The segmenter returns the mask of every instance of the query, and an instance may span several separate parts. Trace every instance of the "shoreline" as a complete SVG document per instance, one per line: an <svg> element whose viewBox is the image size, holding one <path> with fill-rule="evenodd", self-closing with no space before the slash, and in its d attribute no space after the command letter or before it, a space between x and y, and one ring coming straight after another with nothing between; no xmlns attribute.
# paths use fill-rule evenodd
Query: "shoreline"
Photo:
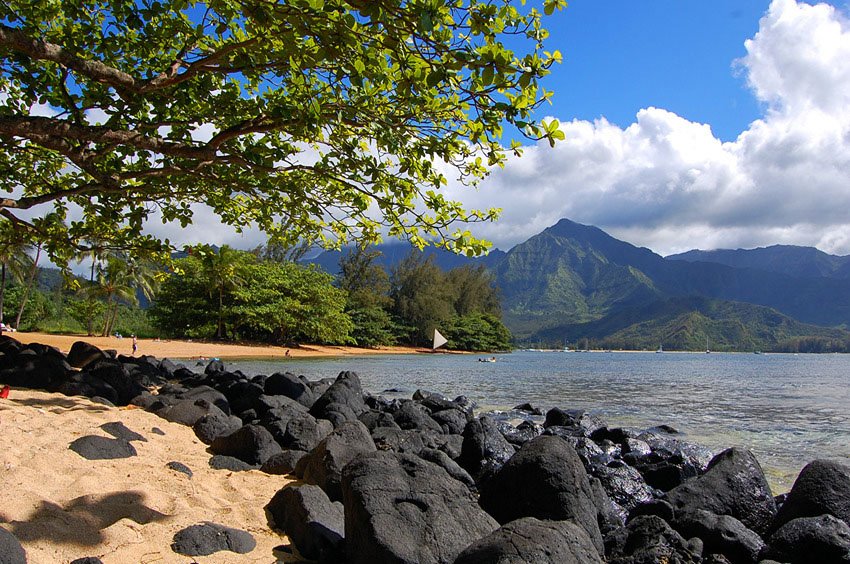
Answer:
<svg viewBox="0 0 850 564"><path fill-rule="evenodd" d="M285 359L289 350L289 358L308 358L406 354L427 354L426 349L396 346L372 349L348 346L308 345L289 347L251 343L238 343L180 340L138 339L136 356L149 355L159 358L182 359L218 359L270 358ZM24 344L36 342L54 347L67 354L74 342L83 341L104 350L116 350L118 354L133 355L132 340L128 337L121 338L111 337L91 337L84 335L64 335L35 332L3 332Z"/></svg>

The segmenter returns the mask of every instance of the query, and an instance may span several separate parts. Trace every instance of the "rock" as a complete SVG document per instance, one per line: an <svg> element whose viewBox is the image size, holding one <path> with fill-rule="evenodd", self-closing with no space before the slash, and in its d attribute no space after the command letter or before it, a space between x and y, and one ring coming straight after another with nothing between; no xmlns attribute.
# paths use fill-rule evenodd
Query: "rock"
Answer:
<svg viewBox="0 0 850 564"><path fill-rule="evenodd" d="M215 455L209 459L209 466L214 469L221 470L226 470L235 472L259 469L260 465L255 465L249 464L237 458L231 456Z"/></svg>
<svg viewBox="0 0 850 564"><path fill-rule="evenodd" d="M310 409L310 414L317 418L322 418L335 421L332 412L343 413L346 406L354 415L355 419L368 410L363 398L363 392L360 380L355 372L342 372L333 383L314 403Z"/></svg>
<svg viewBox="0 0 850 564"><path fill-rule="evenodd" d="M345 468L342 481L343 502L345 507L346 548L348 557L353 564L414 563L452 563L463 549L498 527L497 523L479 507L472 493L462 484L448 475L442 468L412 455L386 452L377 452L359 456Z"/></svg>
<svg viewBox="0 0 850 564"><path fill-rule="evenodd" d="M417 454L424 460L436 464L442 468L453 478L459 481L470 488L475 488L476 486L474 481L470 475L444 452L436 449L424 448Z"/></svg>
<svg viewBox="0 0 850 564"><path fill-rule="evenodd" d="M704 475L689 480L667 493L665 498L676 511L702 509L720 515L729 515L741 521L746 527L761 535L767 532L776 513L776 506L769 486L758 462L750 451L736 448L731 448L717 455L709 464L708 469Z"/></svg>
<svg viewBox="0 0 850 564"><path fill-rule="evenodd" d="M258 425L246 425L233 433L215 439L210 446L210 451L215 454L235 457L251 465L260 465L274 455L281 451L281 447L277 444L269 431Z"/></svg>
<svg viewBox="0 0 850 564"><path fill-rule="evenodd" d="M503 524L522 517L532 517L549 520L563 520L572 519L584 529L601 555L603 548L602 538L597 521L597 509L593 501L593 495L587 475L581 462L574 450L560 438L551 436L541 436L527 443L489 480L480 485L480 505L499 522Z"/></svg>
<svg viewBox="0 0 850 564"><path fill-rule="evenodd" d="M342 556L345 527L343 507L340 502L331 502L322 489L313 485L288 486L278 491L266 507L273 520L276 527L284 531L303 557L322 562L339 562Z"/></svg>
<svg viewBox="0 0 850 564"><path fill-rule="evenodd" d="M456 408L442 410L432 413L431 418L439 424L444 433L455 434L462 434L469 420L466 413Z"/></svg>
<svg viewBox="0 0 850 564"><path fill-rule="evenodd" d="M307 451L308 452L312 450L333 431L333 426L329 421L322 419L317 419L307 413L304 413L289 420L286 426L285 431L279 442L285 448L290 449Z"/></svg>
<svg viewBox="0 0 850 564"><path fill-rule="evenodd" d="M205 556L221 551L230 551L239 554L246 554L252 551L256 546L256 542L250 533L236 529L209 522L193 525L175 533L171 547L174 552L188 556Z"/></svg>
<svg viewBox="0 0 850 564"><path fill-rule="evenodd" d="M547 412L543 426L546 428L553 426L576 427L580 428L585 436L589 436L597 430L606 426L605 423L595 416L583 410L577 409L563 410L559 408L553 408Z"/></svg>
<svg viewBox="0 0 850 564"><path fill-rule="evenodd" d="M261 466L260 470L268 474L279 475L284 475L293 473L299 460L305 456L308 452L297 450L285 450L272 456Z"/></svg>
<svg viewBox="0 0 850 564"><path fill-rule="evenodd" d="M642 503L648 502L653 499L653 490L645 483L641 474L635 469L623 463L612 463L607 465L593 465L590 474L599 479L605 491L611 499L627 512Z"/></svg>
<svg viewBox="0 0 850 564"><path fill-rule="evenodd" d="M186 475L191 479L193 476L193 472L189 467L184 464L177 461L171 461L166 464L166 467L177 472L182 473Z"/></svg>
<svg viewBox="0 0 850 564"><path fill-rule="evenodd" d="M457 462L472 475L477 482L497 471L515 453L515 448L504 438L494 420L486 415L469 422L464 429L461 454Z"/></svg>
<svg viewBox="0 0 850 564"><path fill-rule="evenodd" d="M227 415L220 411L206 414L199 418L192 427L197 437L205 444L209 445L217 438L229 435L239 430L242 426L242 422L238 417L231 415Z"/></svg>
<svg viewBox="0 0 850 564"><path fill-rule="evenodd" d="M101 397L107 399L114 404L118 402L118 394L113 387L102 380L86 372L72 373L67 380L61 383L56 389L57 392L70 396ZM136 400L143 397L155 397L146 392L135 397L132 403L136 404Z"/></svg>
<svg viewBox="0 0 850 564"><path fill-rule="evenodd" d="M443 432L441 425L431 417L425 408L416 402L412 401L405 401L393 415L394 419L401 429L408 430L433 431L439 433Z"/></svg>
<svg viewBox="0 0 850 564"><path fill-rule="evenodd" d="M26 564L27 560L26 553L23 547L15 536L2 527L0 527L0 563L5 564Z"/></svg>
<svg viewBox="0 0 850 564"><path fill-rule="evenodd" d="M380 427L387 427L397 429L401 429L398 425L391 414L384 412L374 410L370 410L359 416L358 420L362 422L367 428L371 432Z"/></svg>
<svg viewBox="0 0 850 564"><path fill-rule="evenodd" d="M104 360L109 358L101 349L84 341L75 341L72 345L67 356L67 360L71 367L83 369L92 362L99 360Z"/></svg>
<svg viewBox="0 0 850 564"><path fill-rule="evenodd" d="M529 403L523 403L512 408L517 411L521 411L529 414L539 416L543 415L543 413L540 409L533 406Z"/></svg>
<svg viewBox="0 0 850 564"><path fill-rule="evenodd" d="M88 460L103 460L128 458L138 455L132 444L126 440L102 437L103 436L87 435L74 440L69 446L70 449Z"/></svg>
<svg viewBox="0 0 850 564"><path fill-rule="evenodd" d="M79 558L71 561L69 564L102 564L102 560L97 557L82 557L84 558Z"/></svg>
<svg viewBox="0 0 850 564"><path fill-rule="evenodd" d="M118 396L117 401L118 405L128 405L137 396L147 390L132 378L124 366L118 361L109 359L94 362L88 365L86 371L95 377L100 379L110 386L116 391Z"/></svg>
<svg viewBox="0 0 850 564"><path fill-rule="evenodd" d="M208 375L225 372L226 370L224 363L218 359L214 359L208 363L204 371L204 373Z"/></svg>
<svg viewBox="0 0 850 564"><path fill-rule="evenodd" d="M757 562L759 556L765 545L761 537L753 531L745 527L739 520L727 515L719 515L706 511L697 509L693 511L679 511L671 526L685 538L698 537L704 542L704 552L711 554L722 554L730 562L738 564L751 564Z"/></svg>
<svg viewBox="0 0 850 564"><path fill-rule="evenodd" d="M592 564L603 562L594 546L583 529L571 521L542 521L531 517L527 517L510 522L469 546L455 559L455 564L524 564L528 563L541 564L561 564L565 563Z"/></svg>
<svg viewBox="0 0 850 564"><path fill-rule="evenodd" d="M217 390L207 385L199 385L186 391L181 394L181 399L203 399L214 405L227 415L231 415L231 409L230 404L226 396Z"/></svg>
<svg viewBox="0 0 850 564"><path fill-rule="evenodd" d="M70 365L63 359L50 355L37 355L33 353L28 353L25 349L8 360L8 367L0 370L0 383L22 388L55 390L68 380L71 369Z"/></svg>
<svg viewBox="0 0 850 564"><path fill-rule="evenodd" d="M155 412L158 416L169 421L192 427L202 418L206 416L213 415L221 417L227 417L227 415L219 408L205 399L196 399L189 398L179 400L174 404L160 409Z"/></svg>
<svg viewBox="0 0 850 564"><path fill-rule="evenodd" d="M298 402L308 408L312 406L316 398L311 388L302 380L293 374L288 373L277 373L273 374L265 381L264 388L265 393L269 395L283 395Z"/></svg>
<svg viewBox="0 0 850 564"><path fill-rule="evenodd" d="M255 383L244 381L235 381L226 387L220 389L227 398L232 412L245 419L241 414L253 408L259 397L264 394L263 387Z"/></svg>
<svg viewBox="0 0 850 564"><path fill-rule="evenodd" d="M780 561L793 564L826 563L843 564L850 563L850 527L842 520L828 514L815 517L802 517L787 522L770 536L767 555Z"/></svg>
<svg viewBox="0 0 850 564"><path fill-rule="evenodd" d="M625 522L627 513L621 506L611 500L598 478L592 477L589 480L593 497L593 502L597 512L597 522L603 537L612 531L623 526Z"/></svg>
<svg viewBox="0 0 850 564"><path fill-rule="evenodd" d="M609 564L649 564L654 563L697 564L701 563L701 553L663 520L656 516L639 516L622 528L607 536L605 544Z"/></svg>
<svg viewBox="0 0 850 564"><path fill-rule="evenodd" d="M342 499L340 484L343 468L358 455L375 451L375 444L364 425L358 421L344 422L324 439L310 452L297 463L295 474L307 483L318 485L325 491L331 500L338 501Z"/></svg>
<svg viewBox="0 0 850 564"><path fill-rule="evenodd" d="M850 467L833 461L823 460L815 460L806 465L801 471L777 515L773 528L777 529L789 521L802 517L811 517L828 514L840 519L850 526Z"/></svg>

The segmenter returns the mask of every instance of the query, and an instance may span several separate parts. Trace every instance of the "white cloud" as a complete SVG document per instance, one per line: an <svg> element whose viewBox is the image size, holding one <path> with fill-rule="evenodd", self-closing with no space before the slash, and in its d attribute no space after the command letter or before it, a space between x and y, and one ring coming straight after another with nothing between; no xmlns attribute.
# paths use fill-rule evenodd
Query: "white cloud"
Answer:
<svg viewBox="0 0 850 564"><path fill-rule="evenodd" d="M693 248L748 247L778 243L815 245L828 252L850 253L850 99L850 21L829 5L810 5L792 0L775 0L761 21L758 33L745 44L748 54L738 62L755 96L765 104L765 113L733 142L723 143L714 136L708 125L694 123L658 107L638 111L636 122L624 129L604 121L573 121L563 125L568 139L551 150L546 143L530 147L521 159L511 159L504 170L496 171L476 194L453 193L473 207L503 207L502 221L477 229L501 248L508 248L564 217L602 227L614 235L664 254Z"/></svg>

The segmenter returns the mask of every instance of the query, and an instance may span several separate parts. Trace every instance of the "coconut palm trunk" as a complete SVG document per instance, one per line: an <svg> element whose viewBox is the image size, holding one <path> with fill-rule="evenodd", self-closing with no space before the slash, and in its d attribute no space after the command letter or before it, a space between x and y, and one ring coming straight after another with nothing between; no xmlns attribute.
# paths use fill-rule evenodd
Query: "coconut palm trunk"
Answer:
<svg viewBox="0 0 850 564"><path fill-rule="evenodd" d="M38 263L40 256L41 248L42 250L41 244L39 244L36 249L36 255L32 265L29 277L22 296L19 310L16 318L14 328L18 330L23 313L37 274L38 268Z"/></svg>

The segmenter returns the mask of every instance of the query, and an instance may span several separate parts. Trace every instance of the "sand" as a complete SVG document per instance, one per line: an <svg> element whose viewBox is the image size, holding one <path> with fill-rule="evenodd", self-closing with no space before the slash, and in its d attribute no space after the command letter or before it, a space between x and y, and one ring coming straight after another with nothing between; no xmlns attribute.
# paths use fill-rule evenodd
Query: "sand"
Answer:
<svg viewBox="0 0 850 564"><path fill-rule="evenodd" d="M295 557L273 549L290 543L283 535L270 529L263 507L291 478L264 474L260 471L234 472L209 468L210 455L188 426L171 423L140 409L108 408L81 398L13 388L8 399L0 399L0 493L0 525L17 536L26 550L30 564L66 563L84 556L98 556L106 563L237 563L295 561ZM258 544L252 552L243 555L227 552L195 557L181 556L171 551L172 536L183 528L208 521L250 532ZM83 435L111 436L99 428L105 423L119 421L148 440L133 443L139 455L127 459L89 461L68 448L70 443ZM193 478L165 467L171 460L183 463L193 471ZM165 435L154 433L154 428L160 429Z"/></svg>
<svg viewBox="0 0 850 564"><path fill-rule="evenodd" d="M381 354L410 354L423 351L408 347L383 347L371 349L343 346L303 345L296 347L287 347L252 344L234 344L211 342L200 342L173 340L138 339L137 355L150 355L160 358L182 359L205 358L285 358L288 350L291 357L349 356ZM74 342L82 340L90 343L104 350L113 349L121 354L132 355L132 339L125 337L120 339L115 337L92 337L81 335L57 335L42 333L16 332L7 334L25 344L35 342L53 346L67 353Z"/></svg>

